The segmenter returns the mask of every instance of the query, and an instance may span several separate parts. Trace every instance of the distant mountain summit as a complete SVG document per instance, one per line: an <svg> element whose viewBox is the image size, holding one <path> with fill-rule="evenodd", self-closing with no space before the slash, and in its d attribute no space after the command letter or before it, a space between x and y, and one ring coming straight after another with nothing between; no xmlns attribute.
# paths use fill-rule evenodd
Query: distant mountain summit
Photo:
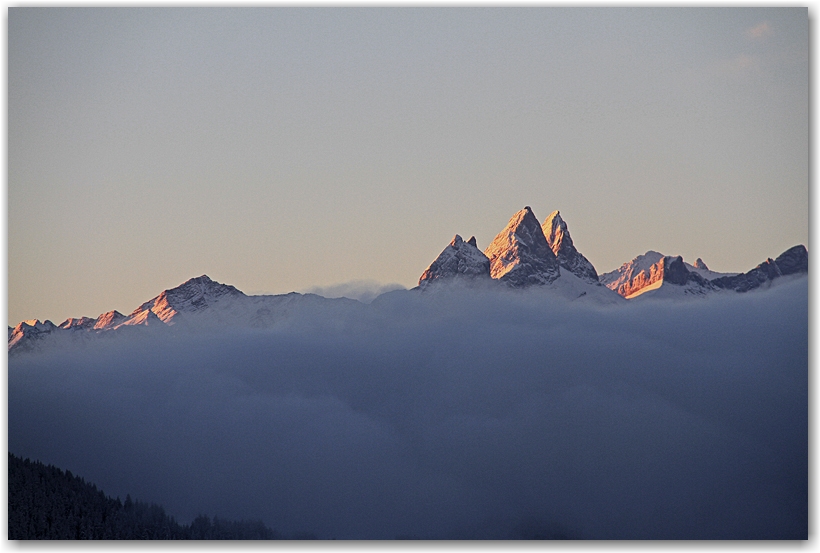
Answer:
<svg viewBox="0 0 820 553"><path fill-rule="evenodd" d="M602 284L626 298L649 285L659 280L659 273L655 265L665 256L657 251L649 250L644 254L636 257L615 270L601 275L599 279Z"/></svg>
<svg viewBox="0 0 820 553"><path fill-rule="evenodd" d="M566 223L561 217L560 212L556 210L549 215L542 225L542 230L549 246L556 257L561 267L581 278L592 283L599 283L599 277L593 265L575 248Z"/></svg>
<svg viewBox="0 0 820 553"><path fill-rule="evenodd" d="M161 321L166 324L174 324L181 314L198 312L207 308L225 296L244 297L244 293L232 286L213 281L206 274L202 276L190 279L177 287L164 291L159 295L140 306L129 316L129 320L140 320L131 324L140 324L152 320L146 313L151 312Z"/></svg>
<svg viewBox="0 0 820 553"><path fill-rule="evenodd" d="M103 330L115 328L122 322L128 318L124 315L116 310L113 310L102 314L97 318L93 329L98 330Z"/></svg>
<svg viewBox="0 0 820 553"><path fill-rule="evenodd" d="M8 347L10 352L12 348L18 347L25 348L32 341L40 339L44 336L49 334L57 328L51 321L47 320L43 322L36 319L21 322L13 328L9 326Z"/></svg>
<svg viewBox="0 0 820 553"><path fill-rule="evenodd" d="M497 235L483 253L490 259L490 273L491 277L515 287L549 284L560 276L559 263L548 243L540 224L528 205L512 217L505 228Z"/></svg>
<svg viewBox="0 0 820 553"><path fill-rule="evenodd" d="M477 248L475 237L471 237L468 241L464 242L460 235L456 234L450 243L422 274L419 280L419 286L425 286L435 282L448 281L454 279L490 279L490 260Z"/></svg>

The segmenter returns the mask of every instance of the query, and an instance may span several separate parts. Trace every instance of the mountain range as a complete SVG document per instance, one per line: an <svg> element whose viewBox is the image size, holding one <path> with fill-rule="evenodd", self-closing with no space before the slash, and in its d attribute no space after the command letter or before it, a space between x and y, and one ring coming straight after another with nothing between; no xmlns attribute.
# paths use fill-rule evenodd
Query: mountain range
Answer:
<svg viewBox="0 0 820 553"><path fill-rule="evenodd" d="M553 211L541 225L528 205L514 215L483 252L479 250L474 237L465 242L458 234L419 278L419 288L424 289L446 282L457 281L468 283L495 280L517 289L537 285L556 286L571 281L573 288L583 293L593 292L602 298L617 296L627 299L652 297L703 296L711 293L728 291L743 292L765 286L778 277L808 272L808 252L804 245L797 245L785 251L774 260L770 258L746 273L722 273L709 270L700 257L694 265L684 262L682 256L670 256L651 250L624 264L616 270L599 275L591 262L576 249L566 223L558 211Z"/></svg>
<svg viewBox="0 0 820 553"><path fill-rule="evenodd" d="M777 278L808 273L808 252L804 245L796 246L744 273L722 273L711 271L699 257L692 266L680 256L670 256L650 250L610 272L599 275L591 262L576 249L566 223L556 210L540 224L529 205L515 214L482 253L473 236L465 242L458 233L422 274L417 287L410 291L431 292L456 283L471 286L501 286L514 289L539 287L573 300L580 298L606 304L615 304L637 298L691 298L726 293L741 293L768 286ZM27 320L8 328L8 353L31 350L46 338L55 345L64 340L75 342L99 336L177 326L190 327L271 328L285 320L291 312L333 309L355 310L367 308L361 302L345 298L328 299L314 294L246 295L235 287L214 281L204 274L161 293L126 315L114 310L95 317L70 318L58 325L49 321Z"/></svg>

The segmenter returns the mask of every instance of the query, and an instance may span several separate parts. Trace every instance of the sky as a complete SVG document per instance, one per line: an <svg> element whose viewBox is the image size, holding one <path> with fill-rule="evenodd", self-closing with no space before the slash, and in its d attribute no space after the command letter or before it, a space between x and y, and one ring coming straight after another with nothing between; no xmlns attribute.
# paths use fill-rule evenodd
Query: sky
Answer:
<svg viewBox="0 0 820 553"><path fill-rule="evenodd" d="M400 290L369 303L323 301L295 303L269 328L246 328L131 327L100 335L78 334L10 357L8 370L8 446L11 453L72 471L111 496L158 503L184 524L199 514L237 520L259 520L288 537L304 531L320 538L531 538L537 535L589 539L807 539L809 525L808 278L781 278L770 289L681 301L641 300L603 307L589 301L569 301L534 287L527 290L452 286L421 294Z"/></svg>
<svg viewBox="0 0 820 553"><path fill-rule="evenodd" d="M808 10L804 8L756 8L296 9L76 9L10 8L8 18L8 316L11 326L22 320L93 316L115 308L125 314L162 291L202 274L252 293L410 286L457 233L485 248L515 212L529 204L542 222L556 208L567 222L576 246L602 274L651 249L693 261L700 256L713 271L744 271L796 244L808 244L809 120Z"/></svg>

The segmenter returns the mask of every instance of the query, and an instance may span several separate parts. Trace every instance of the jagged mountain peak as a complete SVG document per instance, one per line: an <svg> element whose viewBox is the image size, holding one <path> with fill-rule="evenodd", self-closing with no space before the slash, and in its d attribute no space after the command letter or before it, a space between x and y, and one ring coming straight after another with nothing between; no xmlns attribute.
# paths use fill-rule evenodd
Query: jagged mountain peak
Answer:
<svg viewBox="0 0 820 553"><path fill-rule="evenodd" d="M165 291L166 293L171 294L196 293L204 295L215 295L219 296L227 294L236 295L245 295L233 286L216 282L206 275L192 278L188 280L176 287Z"/></svg>
<svg viewBox="0 0 820 553"><path fill-rule="evenodd" d="M694 265L695 268L706 270L709 270L708 266L706 265L700 257L698 257L695 262Z"/></svg>
<svg viewBox="0 0 820 553"><path fill-rule="evenodd" d="M97 318L94 326L92 327L96 330L102 330L114 327L127 318L125 315L116 310L113 310L102 314Z"/></svg>
<svg viewBox="0 0 820 553"><path fill-rule="evenodd" d="M475 236L466 242L457 233L447 246L423 273L419 280L419 285L424 287L433 282L458 278L461 279L490 278L490 261L476 246Z"/></svg>
<svg viewBox="0 0 820 553"><path fill-rule="evenodd" d="M24 321L20 321L14 328L16 330L33 329L39 331L45 331L47 332L57 328L57 325L48 320L42 321L39 319L29 319Z"/></svg>
<svg viewBox="0 0 820 553"><path fill-rule="evenodd" d="M20 322L9 332L8 343L8 349L9 351L17 345L21 345L27 342L31 344L32 340L36 340L59 328L49 320L42 322L37 319L32 319Z"/></svg>
<svg viewBox="0 0 820 553"><path fill-rule="evenodd" d="M128 318L134 318L144 311L149 310L158 316L161 321L167 324L173 324L180 313L192 313L206 308L221 298L226 296L245 297L244 293L232 286L220 283L211 279L206 274L188 280L176 287L164 291L159 295L138 307Z"/></svg>
<svg viewBox="0 0 820 553"><path fill-rule="evenodd" d="M583 279L595 283L599 283L599 277L593 265L575 248L566 223L560 215L560 211L556 210L549 215L542 225L542 230L549 246L558 260L560 266Z"/></svg>
<svg viewBox="0 0 820 553"><path fill-rule="evenodd" d="M515 287L550 283L560 276L558 261L550 248L540 224L529 206L527 206L512 216L504 229L499 233L485 250L484 254L490 259L490 269L492 278L501 280Z"/></svg>
<svg viewBox="0 0 820 553"><path fill-rule="evenodd" d="M544 221L542 228L548 243L556 256L557 256L561 246L569 247L573 246L572 240L569 234L566 223L560 215L560 211L556 210L551 213Z"/></svg>
<svg viewBox="0 0 820 553"><path fill-rule="evenodd" d="M525 206L523 209L517 212L512 216L507 225L507 228L526 229L531 226L533 221L537 224L537 219L530 206Z"/></svg>

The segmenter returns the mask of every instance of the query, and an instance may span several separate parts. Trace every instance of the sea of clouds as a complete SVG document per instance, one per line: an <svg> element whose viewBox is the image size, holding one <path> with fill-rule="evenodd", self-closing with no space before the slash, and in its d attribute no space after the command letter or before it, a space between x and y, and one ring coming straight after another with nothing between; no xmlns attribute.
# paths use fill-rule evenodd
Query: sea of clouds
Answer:
<svg viewBox="0 0 820 553"><path fill-rule="evenodd" d="M310 293L319 295L328 298L337 298L344 297L357 300L363 303L370 303L377 297L387 292L405 289L405 287L397 283L390 283L386 284L370 280L354 280L352 281L325 286L315 286L304 290L304 293Z"/></svg>
<svg viewBox="0 0 820 553"><path fill-rule="evenodd" d="M11 356L8 375L9 451L79 473L111 495L160 503L183 523L201 513L236 519L259 519L285 535L303 533L321 538L666 538L807 538L808 526L808 278L800 278L766 290L681 302L643 301L605 307L557 298L542 290L511 292L454 289L425 294L401 290L379 296L365 309L292 315L275 329L136 336L97 342L90 347Z"/></svg>

